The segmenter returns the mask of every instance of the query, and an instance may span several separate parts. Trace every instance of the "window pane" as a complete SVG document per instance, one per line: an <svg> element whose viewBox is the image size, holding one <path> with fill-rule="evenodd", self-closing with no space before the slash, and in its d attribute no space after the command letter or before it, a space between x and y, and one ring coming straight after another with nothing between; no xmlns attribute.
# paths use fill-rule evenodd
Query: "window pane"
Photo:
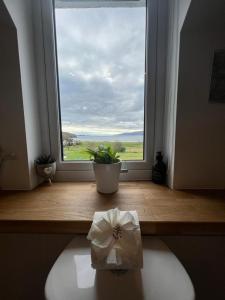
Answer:
<svg viewBox="0 0 225 300"><path fill-rule="evenodd" d="M146 1L74 1L55 1L55 17L60 103L63 158L65 160L89 160L89 156L86 152L87 147L95 148L98 144L110 145L119 152L121 160L143 160L144 154L144 101L145 67Z"/></svg>

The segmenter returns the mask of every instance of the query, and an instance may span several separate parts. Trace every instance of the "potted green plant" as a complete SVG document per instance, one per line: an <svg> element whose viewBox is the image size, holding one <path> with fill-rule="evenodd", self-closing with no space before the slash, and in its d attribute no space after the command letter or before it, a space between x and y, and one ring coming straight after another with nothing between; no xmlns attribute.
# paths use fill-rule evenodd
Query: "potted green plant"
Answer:
<svg viewBox="0 0 225 300"><path fill-rule="evenodd" d="M44 179L50 183L55 174L56 170L56 160L50 155L40 155L35 161L36 168L37 172L37 174L44 178Z"/></svg>
<svg viewBox="0 0 225 300"><path fill-rule="evenodd" d="M103 145L99 145L95 150L88 148L87 151L90 155L90 158L93 162L93 167L95 175L96 181L97 191L101 193L108 194L116 192L118 188L119 177L121 169L121 162L117 153L117 152L112 150L111 147L106 147Z"/></svg>

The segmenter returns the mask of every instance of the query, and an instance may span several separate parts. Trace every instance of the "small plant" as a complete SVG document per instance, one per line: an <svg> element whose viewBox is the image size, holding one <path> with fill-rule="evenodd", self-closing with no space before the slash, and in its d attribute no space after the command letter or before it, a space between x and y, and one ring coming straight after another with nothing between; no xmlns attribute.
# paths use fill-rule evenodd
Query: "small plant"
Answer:
<svg viewBox="0 0 225 300"><path fill-rule="evenodd" d="M42 155L38 157L35 161L36 164L39 165L50 164L55 162L56 160L50 155Z"/></svg>
<svg viewBox="0 0 225 300"><path fill-rule="evenodd" d="M111 164L120 162L119 156L116 151L113 151L110 146L108 147L103 146L105 145L100 145L94 150L90 148L87 148L87 151L90 155L90 159L94 161L95 163L104 164Z"/></svg>

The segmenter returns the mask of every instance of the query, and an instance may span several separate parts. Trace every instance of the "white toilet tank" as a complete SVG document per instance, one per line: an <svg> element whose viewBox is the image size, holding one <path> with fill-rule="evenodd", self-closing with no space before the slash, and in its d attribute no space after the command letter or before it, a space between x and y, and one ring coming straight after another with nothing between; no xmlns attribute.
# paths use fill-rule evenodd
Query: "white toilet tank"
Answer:
<svg viewBox="0 0 225 300"><path fill-rule="evenodd" d="M195 295L193 285L185 269L176 257L160 239L149 237L143 237L143 258L144 262L142 270L122 272L100 271L93 270L91 266L90 245L85 236L76 236L71 242L63 251L54 264L48 276L45 287L45 296L47 300L195 300Z"/></svg>

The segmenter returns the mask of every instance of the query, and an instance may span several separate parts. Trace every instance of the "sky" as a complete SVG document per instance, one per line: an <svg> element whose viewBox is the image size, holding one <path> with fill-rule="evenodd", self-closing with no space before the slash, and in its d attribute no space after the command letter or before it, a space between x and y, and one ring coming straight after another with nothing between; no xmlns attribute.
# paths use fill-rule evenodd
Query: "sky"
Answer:
<svg viewBox="0 0 225 300"><path fill-rule="evenodd" d="M144 116L144 83L145 61L145 7L125 8L117 8L86 8L56 9L56 28L60 95L61 117L63 131L71 132L77 134L94 134L98 135L115 134L143 130Z"/></svg>

